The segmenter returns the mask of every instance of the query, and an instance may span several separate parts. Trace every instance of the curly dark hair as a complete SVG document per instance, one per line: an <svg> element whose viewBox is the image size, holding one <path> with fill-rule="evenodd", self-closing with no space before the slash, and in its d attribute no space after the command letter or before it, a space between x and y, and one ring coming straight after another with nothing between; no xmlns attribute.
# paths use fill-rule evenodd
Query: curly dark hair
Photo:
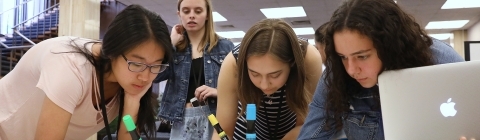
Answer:
<svg viewBox="0 0 480 140"><path fill-rule="evenodd" d="M374 47L377 51L377 54L382 63L382 69L380 73L386 70L396 70L415 67L433 65L433 61L431 51L429 47L432 45L432 40L427 34L419 25L412 16L403 11L398 5L391 0L348 0L343 3L334 13L325 31L325 40L326 46L325 50L326 56L326 61L325 80L327 92L326 101L326 113L329 117L327 121L333 121L336 130L343 128L342 115L349 110L349 100L356 94L364 89L356 80L349 76L340 58L335 49L333 36L336 33L346 30L355 31L368 38L373 42ZM376 102L375 108L379 110L380 106L378 91L378 87L374 85L373 89ZM330 129L327 125L326 129ZM331 122L326 124L333 124Z"/></svg>

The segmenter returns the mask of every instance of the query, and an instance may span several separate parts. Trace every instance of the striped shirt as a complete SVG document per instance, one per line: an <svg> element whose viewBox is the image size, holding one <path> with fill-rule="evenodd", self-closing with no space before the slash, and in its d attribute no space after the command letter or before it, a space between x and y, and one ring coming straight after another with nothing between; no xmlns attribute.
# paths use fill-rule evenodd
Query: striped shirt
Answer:
<svg viewBox="0 0 480 140"><path fill-rule="evenodd" d="M256 116L255 128L257 140L267 140L282 139L289 131L295 127L296 123L296 116L294 112L290 110L286 102L286 98L285 91L278 90L273 94L269 97L265 95L262 102L259 106ZM246 140L246 117L245 113L238 116L235 127L233 139L238 140ZM240 114L241 107L239 102L238 105L238 114Z"/></svg>
<svg viewBox="0 0 480 140"><path fill-rule="evenodd" d="M264 95L261 103L258 108L256 116L255 129L257 140L274 140L281 139L291 130L295 127L296 123L296 114L291 110L289 108L286 102L285 86L277 90L273 95L269 96ZM235 140L246 140L246 114L244 113L240 116L241 108L241 104L239 101L238 106L238 119L237 117L233 138ZM237 59L239 54L240 44L237 44L232 51L233 56ZM305 38L298 37L299 40L307 41Z"/></svg>

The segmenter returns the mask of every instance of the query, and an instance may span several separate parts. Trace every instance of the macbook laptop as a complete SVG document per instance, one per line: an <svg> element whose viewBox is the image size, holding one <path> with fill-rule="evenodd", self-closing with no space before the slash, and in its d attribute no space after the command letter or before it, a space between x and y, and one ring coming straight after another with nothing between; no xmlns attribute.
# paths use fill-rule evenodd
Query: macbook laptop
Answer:
<svg viewBox="0 0 480 140"><path fill-rule="evenodd" d="M388 140L416 140L420 139L437 140L457 140L464 136L469 140L473 138L480 140L480 61L470 61L422 67L406 69L395 71L386 71L381 74L378 81L383 120L385 138Z"/></svg>

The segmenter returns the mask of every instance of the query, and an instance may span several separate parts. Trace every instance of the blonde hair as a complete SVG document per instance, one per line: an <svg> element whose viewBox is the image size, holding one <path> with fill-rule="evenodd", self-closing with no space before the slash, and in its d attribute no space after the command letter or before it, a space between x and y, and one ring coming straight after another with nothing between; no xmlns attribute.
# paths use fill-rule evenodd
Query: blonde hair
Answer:
<svg viewBox="0 0 480 140"><path fill-rule="evenodd" d="M280 19L263 19L248 30L242 41L240 48L237 62L239 75L238 82L239 83L238 88L239 90L238 97L242 106L241 114L243 114L247 103L251 103L260 104L264 93L253 84L248 74L247 59L252 56L264 55L268 53L282 61L291 65L291 69L286 84L286 101L289 108L297 114L297 118L302 121L306 118L308 111L308 104L312 98L311 94L309 94L305 84L307 80L304 59L308 42L301 40L299 40L291 27L284 21Z"/></svg>
<svg viewBox="0 0 480 140"><path fill-rule="evenodd" d="M211 0L205 0L207 11L207 16L208 20L205 21L205 31L201 41L200 42L199 51L203 51L204 49L204 47L208 47L208 50L206 51L210 52L217 44L219 39L219 36L215 33L213 19L212 10L213 12L213 7L211 3ZM185 51L188 45L188 43L187 39L185 39L183 40L178 42L175 46L178 51ZM177 10L180 11L180 6L183 1L184 0L178 0L177 6ZM205 46L207 45L208 42L209 44L209 46Z"/></svg>

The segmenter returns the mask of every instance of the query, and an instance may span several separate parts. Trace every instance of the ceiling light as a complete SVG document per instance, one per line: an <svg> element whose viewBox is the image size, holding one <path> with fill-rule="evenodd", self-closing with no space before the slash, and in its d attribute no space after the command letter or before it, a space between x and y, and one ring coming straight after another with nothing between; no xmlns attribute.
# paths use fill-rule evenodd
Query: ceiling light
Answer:
<svg viewBox="0 0 480 140"><path fill-rule="evenodd" d="M306 14L302 6L299 6L295 7L290 7L272 8L265 8L259 10L268 18L281 18L298 17L306 17Z"/></svg>
<svg viewBox="0 0 480 140"><path fill-rule="evenodd" d="M435 38L439 40L445 40L450 38L451 36L452 38L452 34L450 33L443 33L441 34L429 34L429 36Z"/></svg>
<svg viewBox="0 0 480 140"><path fill-rule="evenodd" d="M297 36L298 35L310 35L315 33L314 29L311 27L304 27L302 28L293 28L293 29Z"/></svg>
<svg viewBox="0 0 480 140"><path fill-rule="evenodd" d="M245 32L243 31L227 31L223 32L216 32L218 35L226 38L243 38L245 34Z"/></svg>
<svg viewBox="0 0 480 140"><path fill-rule="evenodd" d="M227 19L217 12L212 12L213 18L213 20L214 22L227 21Z"/></svg>
<svg viewBox="0 0 480 140"><path fill-rule="evenodd" d="M468 8L473 8L480 7L480 1L478 0L447 0L443 6L442 5L441 9L451 9Z"/></svg>
<svg viewBox="0 0 480 140"><path fill-rule="evenodd" d="M468 20L453 20L451 21L432 21L427 24L425 28L426 29L448 29L457 28L461 28L470 21Z"/></svg>

